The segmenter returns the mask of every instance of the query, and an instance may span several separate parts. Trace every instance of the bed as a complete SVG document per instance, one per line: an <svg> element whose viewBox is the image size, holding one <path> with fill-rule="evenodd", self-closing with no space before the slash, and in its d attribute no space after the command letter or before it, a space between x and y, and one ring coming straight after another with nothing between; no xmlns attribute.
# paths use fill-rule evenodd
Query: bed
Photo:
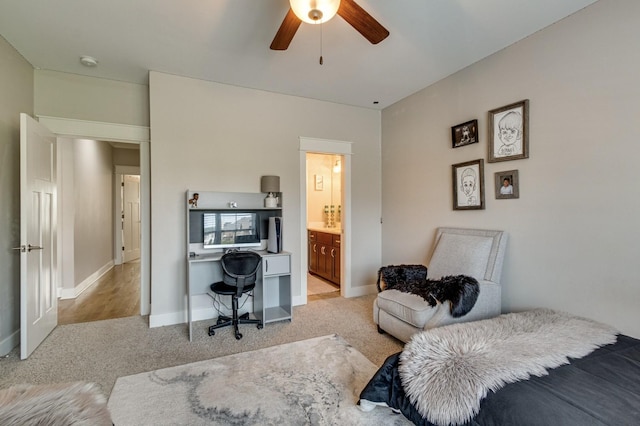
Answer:
<svg viewBox="0 0 640 426"><path fill-rule="evenodd" d="M397 411L417 425L463 424L468 425L567 425L640 425L640 340L616 333L611 327L561 312L548 310L534 310L523 313L502 315L494 319L447 326L420 333L409 341L403 351L389 356L361 393L359 404L364 411L386 409ZM522 319L522 315L542 319L542 323L510 324L512 318ZM486 388L477 387L477 381L494 374ZM417 394L413 379L430 375L428 380L423 380ZM459 348L440 345L458 339ZM474 363L480 357L479 368L465 364L470 358ZM495 365L487 367L487 359L499 358ZM511 370L526 364L531 365L514 374ZM459 394L475 394L471 399L459 398Z"/></svg>

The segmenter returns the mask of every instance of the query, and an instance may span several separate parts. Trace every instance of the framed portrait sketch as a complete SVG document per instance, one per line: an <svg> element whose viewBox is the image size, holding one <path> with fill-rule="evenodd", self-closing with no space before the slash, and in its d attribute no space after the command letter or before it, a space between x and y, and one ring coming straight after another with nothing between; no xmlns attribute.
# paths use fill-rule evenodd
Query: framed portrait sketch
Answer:
<svg viewBox="0 0 640 426"><path fill-rule="evenodd" d="M508 170L510 171L495 172L495 191L496 199L512 199L519 198L519 185L518 170Z"/></svg>
<svg viewBox="0 0 640 426"><path fill-rule="evenodd" d="M455 148L479 142L478 137L478 125L477 120L473 120L451 127L452 139L452 148Z"/></svg>
<svg viewBox="0 0 640 426"><path fill-rule="evenodd" d="M495 162L529 158L529 141L528 134L529 124L528 120L529 100L525 100L489 111L489 153L488 162Z"/></svg>
<svg viewBox="0 0 640 426"><path fill-rule="evenodd" d="M453 210L459 210L484 209L485 204L484 193L484 159L479 159L471 161L452 165L453 197Z"/></svg>
<svg viewBox="0 0 640 426"><path fill-rule="evenodd" d="M323 189L323 176L321 175L316 175L314 176L315 180L315 190L318 191L322 191Z"/></svg>

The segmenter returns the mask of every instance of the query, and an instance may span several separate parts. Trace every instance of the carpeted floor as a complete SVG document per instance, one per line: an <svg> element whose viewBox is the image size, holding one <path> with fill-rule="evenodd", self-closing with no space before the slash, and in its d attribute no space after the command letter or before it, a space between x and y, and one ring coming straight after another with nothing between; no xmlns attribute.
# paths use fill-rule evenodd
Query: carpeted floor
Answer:
<svg viewBox="0 0 640 426"><path fill-rule="evenodd" d="M360 411L356 405L360 392L378 368L338 335L329 335L179 366L118 378L111 394L108 405L113 421L117 425L200 424L241 425L407 425L412 423L389 410Z"/></svg>
<svg viewBox="0 0 640 426"><path fill-rule="evenodd" d="M96 382L108 397L116 380L120 377L282 344L337 333L378 367L387 356L402 349L403 343L388 335L378 333L372 318L372 305L375 295L353 298L335 298L316 301L294 308L292 322L286 321L267 324L261 331L250 325L242 326L243 340L237 341L234 337L231 328L220 329L213 338L207 335L207 328L213 321L202 321L194 323L194 342L189 342L186 324L148 329L147 317L133 317L58 326L27 360L20 361L18 347L5 357L0 358L0 388L22 383L43 384L79 381Z"/></svg>

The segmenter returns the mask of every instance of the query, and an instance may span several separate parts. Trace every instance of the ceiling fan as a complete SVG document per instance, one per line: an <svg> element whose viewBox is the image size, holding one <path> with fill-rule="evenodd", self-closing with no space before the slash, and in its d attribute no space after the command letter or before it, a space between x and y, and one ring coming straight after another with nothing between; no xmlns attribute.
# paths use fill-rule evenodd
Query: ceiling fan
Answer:
<svg viewBox="0 0 640 426"><path fill-rule="evenodd" d="M302 21L315 24L325 22L332 18L336 13L373 44L379 43L389 35L389 31L353 0L290 0L290 8L272 42L270 46L271 50L286 50L291 42Z"/></svg>

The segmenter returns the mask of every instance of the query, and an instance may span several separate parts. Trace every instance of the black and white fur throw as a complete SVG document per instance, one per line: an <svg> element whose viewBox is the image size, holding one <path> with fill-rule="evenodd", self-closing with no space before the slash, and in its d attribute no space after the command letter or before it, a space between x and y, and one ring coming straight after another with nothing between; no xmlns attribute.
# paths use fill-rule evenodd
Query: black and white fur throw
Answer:
<svg viewBox="0 0 640 426"><path fill-rule="evenodd" d="M430 306L435 306L439 303L449 302L452 317L457 318L464 316L472 309L476 302L479 294L479 283L472 277L463 275L451 276L445 276L438 280L426 279L427 269L424 265L398 265L396 266L386 266L379 269L377 285L379 291L391 289L418 295L428 302Z"/></svg>

